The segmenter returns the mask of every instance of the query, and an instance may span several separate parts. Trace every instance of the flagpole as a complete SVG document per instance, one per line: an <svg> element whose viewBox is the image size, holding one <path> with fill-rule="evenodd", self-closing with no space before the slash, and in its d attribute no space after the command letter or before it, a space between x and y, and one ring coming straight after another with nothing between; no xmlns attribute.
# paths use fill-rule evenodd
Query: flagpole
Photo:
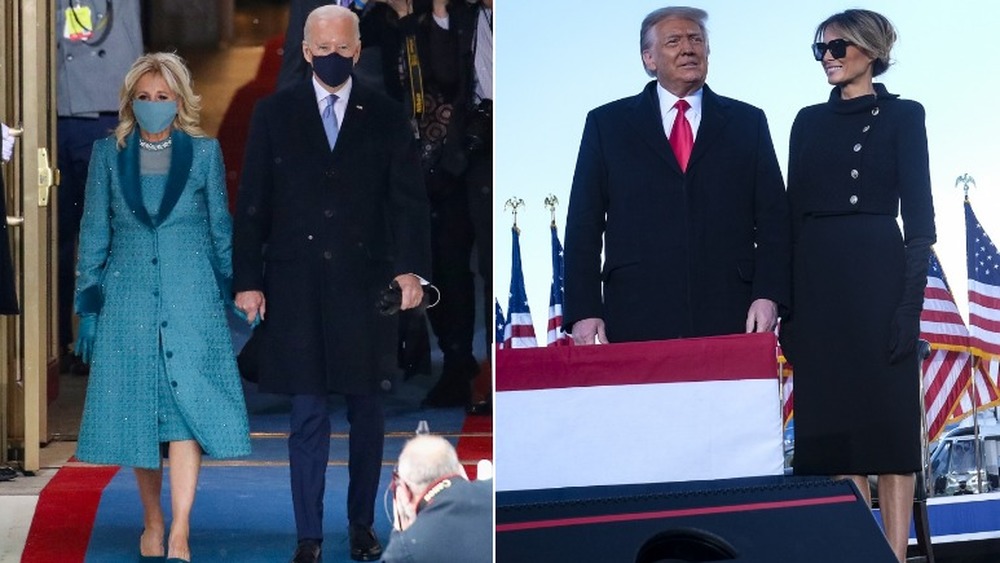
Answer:
<svg viewBox="0 0 1000 563"><path fill-rule="evenodd" d="M555 229L556 225L556 219L555 210L559 203L558 198L553 194L549 194L544 200L544 205L550 210L551 216L551 221L550 226Z"/></svg>
<svg viewBox="0 0 1000 563"><path fill-rule="evenodd" d="M980 469L980 447L979 443L980 433L978 421L978 413L979 403L977 379L977 366L979 359L972 351L972 343L970 340L970 381L971 387L970 392L972 403L971 407L973 419L973 437L975 464L977 479L977 493L983 493L983 479L979 478L981 474ZM968 194L970 187L976 187L975 179L970 175L965 173L956 178L955 187L962 186L965 205L970 205ZM967 243L967 262L969 258L968 253L968 240ZM968 238L968 224L966 230Z"/></svg>
<svg viewBox="0 0 1000 563"><path fill-rule="evenodd" d="M922 437L921 444L923 463L921 474L920 487L923 491L923 499L918 499L918 501L925 501L927 497L932 496L932 481L930 473L930 465L929 442L926 402L926 390L923 365L925 361L931 354L931 347L929 342L922 338L918 340L917 354L919 378L921 412L923 413L921 417L921 433Z"/></svg>
<svg viewBox="0 0 1000 563"><path fill-rule="evenodd" d="M511 197L505 202L504 211L511 210L513 217L513 223L512 227L516 232L521 233L517 224L517 216L519 209L525 205L524 200L516 197Z"/></svg>
<svg viewBox="0 0 1000 563"><path fill-rule="evenodd" d="M968 193L970 187L976 187L975 179L968 174L969 173L965 173L956 179L955 187L962 185L964 196L964 201L969 203Z"/></svg>

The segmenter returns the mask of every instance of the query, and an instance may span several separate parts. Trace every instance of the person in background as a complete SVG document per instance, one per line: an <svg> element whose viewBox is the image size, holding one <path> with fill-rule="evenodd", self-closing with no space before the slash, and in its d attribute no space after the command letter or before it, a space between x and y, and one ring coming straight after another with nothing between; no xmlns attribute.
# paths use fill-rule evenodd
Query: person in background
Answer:
<svg viewBox="0 0 1000 563"><path fill-rule="evenodd" d="M259 390L291 396L290 475L298 544L292 561L306 563L320 560L323 540L323 503L330 439L329 393L344 394L350 427L347 511L350 557L362 561L378 560L383 550L373 528L384 441L383 383L395 368L396 316L382 316L375 310L381 294L394 280L401 290L401 310L416 308L423 298L422 280L429 279L429 211L413 137L405 116L397 103L355 81L351 73L361 48L358 17L345 7L330 5L318 7L307 16L300 50L313 70L313 77L261 100L253 113L235 217L234 242L234 285L237 307L252 321L262 318L253 338L260 339Z"/></svg>
<svg viewBox="0 0 1000 563"><path fill-rule="evenodd" d="M393 485L394 529L382 559L383 563L434 563L460 560L464 563L488 563L492 561L493 531L492 523L493 503L492 482L488 480L469 481L453 446L441 436L421 435L408 441L400 454Z"/></svg>
<svg viewBox="0 0 1000 563"><path fill-rule="evenodd" d="M190 73L180 58L170 53L150 53L137 59L123 79L118 124L113 135L94 143L81 228L75 308L81 320L75 350L91 367L76 457L87 462L134 467L144 518L139 552L146 561L190 561L190 518L203 454L216 458L242 457L251 453L247 415L226 319L226 309L231 298L231 220L227 207L222 158L218 142L205 136L199 125L200 100L192 90ZM169 455L172 520L167 534L161 503L162 455Z"/></svg>
<svg viewBox="0 0 1000 563"><path fill-rule="evenodd" d="M0 314L19 314L19 308L16 295L16 279L14 274L12 257L9 244L9 236L6 222L0 222ZM12 158L15 142L15 137L6 124L0 123L0 163L6 163ZM7 198L2 171L0 171L0 217L6 217L6 204ZM0 465L0 482L12 480L17 476L16 470L8 465Z"/></svg>
<svg viewBox="0 0 1000 563"><path fill-rule="evenodd" d="M564 327L576 344L653 340L774 331L780 311L790 303L788 203L764 113L748 104L718 95L706 85L709 49L705 11L696 8L668 7L653 11L644 19L640 32L641 56L648 74L654 78L641 94L596 108L587 116L571 191L566 227Z"/></svg>
<svg viewBox="0 0 1000 563"><path fill-rule="evenodd" d="M832 88L827 102L802 109L792 125L787 183L793 224L792 314L780 330L783 350L795 369L795 474L849 477L870 502L867 475L878 475L879 502L886 536L900 562L905 560L914 491L914 474L921 469L921 409L917 346L930 246L936 240L924 109L919 103L900 98L872 79L889 69L896 31L887 18L868 10L848 10L826 18L816 29L813 53ZM902 215L902 233L896 217Z"/></svg>
<svg viewBox="0 0 1000 563"><path fill-rule="evenodd" d="M73 340L73 305L76 253L91 152L94 142L107 136L118 125L119 89L130 66L144 52L140 16L140 1L115 2L112 8L111 0L76 0L57 4L56 16L57 48L56 57L57 147L60 182L56 192L58 209L57 272L58 287L57 300L58 339L61 371L82 375L87 373L87 368L69 348Z"/></svg>
<svg viewBox="0 0 1000 563"><path fill-rule="evenodd" d="M0 221L0 315L14 315L20 312L16 291L16 278L14 270L10 244L8 227L6 221ZM6 124L0 123L0 163L6 163L12 158L16 137ZM3 176L0 172L0 217L7 217L7 195L4 185ZM13 476L10 471L4 471L4 467L0 466L0 480Z"/></svg>
<svg viewBox="0 0 1000 563"><path fill-rule="evenodd" d="M492 302L492 0L470 3L463 0L378 0L365 6L362 21L363 44L380 52L385 91L406 106L421 152L421 161L431 206L432 269L435 283L441 290L441 301L427 313L444 359L440 377L422 403L432 407L470 406L471 382L480 367L473 353L477 296L470 262L475 250L478 270L485 289L480 301L484 311L490 311ZM483 327L488 340L493 336L488 324Z"/></svg>

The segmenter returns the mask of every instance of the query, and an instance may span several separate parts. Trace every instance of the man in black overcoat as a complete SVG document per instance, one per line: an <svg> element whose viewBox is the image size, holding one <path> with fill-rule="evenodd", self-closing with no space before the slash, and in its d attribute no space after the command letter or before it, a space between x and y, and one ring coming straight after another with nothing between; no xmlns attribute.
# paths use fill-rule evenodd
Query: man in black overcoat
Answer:
<svg viewBox="0 0 1000 563"><path fill-rule="evenodd" d="M382 550L372 528L383 451L384 419L379 385L395 367L396 318L379 315L375 307L381 293L394 279L402 289L402 309L417 307L422 297L421 278L429 278L429 211L419 163L406 117L397 104L353 80L349 74L361 51L357 18L349 9L325 5L312 12L306 22L303 54L313 69L313 79L278 92L258 103L252 119L234 225L234 287L237 305L250 319L263 318L258 385L262 391L291 395L292 406L289 451L293 501L299 542L293 562L312 562L319 558L322 539L322 505L330 435L327 394L344 394L350 422L348 510L352 559L366 561L379 559Z"/></svg>
<svg viewBox="0 0 1000 563"><path fill-rule="evenodd" d="M664 8L648 14L641 28L641 55L648 74L655 77L640 94L599 107L588 114L573 181L566 228L564 326L578 344L681 338L774 330L780 307L790 303L790 231L787 199L764 113L756 107L715 94L706 84L709 48L704 11L692 8ZM668 139L679 112L689 121L693 144L683 168ZM673 106L679 98L689 103L685 114Z"/></svg>

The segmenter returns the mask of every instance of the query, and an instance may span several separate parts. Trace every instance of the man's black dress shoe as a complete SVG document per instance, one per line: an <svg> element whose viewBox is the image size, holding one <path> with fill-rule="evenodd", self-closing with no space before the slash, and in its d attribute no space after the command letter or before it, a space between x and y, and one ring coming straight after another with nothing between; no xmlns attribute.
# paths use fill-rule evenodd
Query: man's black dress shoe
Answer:
<svg viewBox="0 0 1000 563"><path fill-rule="evenodd" d="M492 414L492 401L488 399L483 401L469 405L466 410L467 414L479 416L488 416Z"/></svg>
<svg viewBox="0 0 1000 563"><path fill-rule="evenodd" d="M349 530L351 553L351 558L356 561L375 561L381 558L382 552L382 547L372 528L370 527L351 524Z"/></svg>
<svg viewBox="0 0 1000 563"><path fill-rule="evenodd" d="M321 548L318 542L311 540L301 540L290 563L317 563L321 562Z"/></svg>

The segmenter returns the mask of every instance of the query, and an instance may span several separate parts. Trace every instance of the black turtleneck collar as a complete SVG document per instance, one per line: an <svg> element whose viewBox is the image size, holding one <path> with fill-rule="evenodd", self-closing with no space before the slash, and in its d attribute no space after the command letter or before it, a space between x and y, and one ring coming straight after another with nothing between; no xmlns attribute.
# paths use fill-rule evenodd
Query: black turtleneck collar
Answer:
<svg viewBox="0 0 1000 563"><path fill-rule="evenodd" d="M877 82L873 84L876 93L872 95L867 95L845 100L841 98L841 87L835 86L832 90L827 104L830 109L837 113L850 114L869 111L881 101L898 98L898 95L889 93L883 84Z"/></svg>

